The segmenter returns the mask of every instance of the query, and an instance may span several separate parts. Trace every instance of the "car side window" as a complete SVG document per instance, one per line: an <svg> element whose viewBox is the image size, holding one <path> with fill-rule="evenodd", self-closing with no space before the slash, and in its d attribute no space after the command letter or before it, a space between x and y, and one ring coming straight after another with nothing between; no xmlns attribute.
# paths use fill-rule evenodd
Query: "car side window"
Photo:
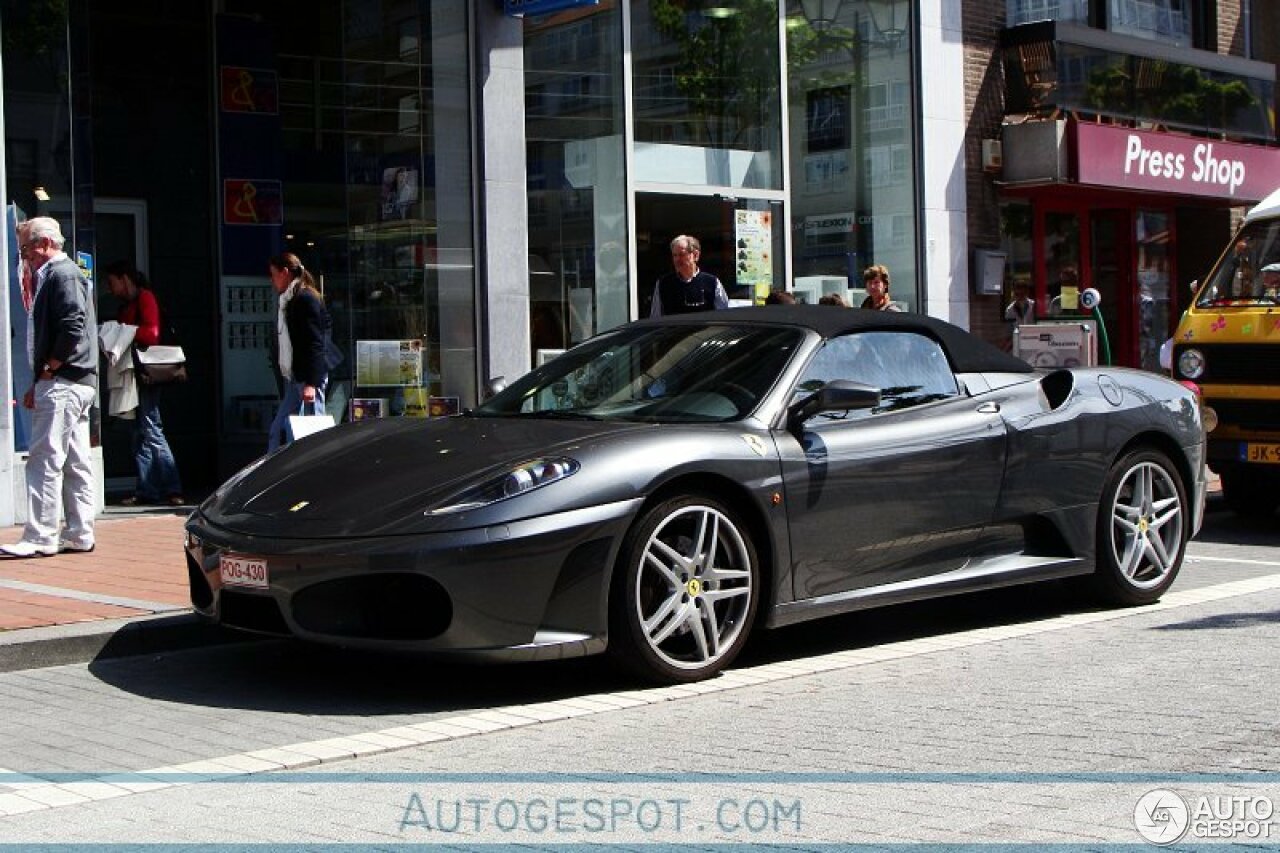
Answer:
<svg viewBox="0 0 1280 853"><path fill-rule="evenodd" d="M849 380L881 388L882 404L874 409L834 414L839 419L865 417L960 395L960 388L940 344L927 336L909 332L868 331L849 334L829 340L809 363L797 386L797 397L813 392L832 380Z"/></svg>

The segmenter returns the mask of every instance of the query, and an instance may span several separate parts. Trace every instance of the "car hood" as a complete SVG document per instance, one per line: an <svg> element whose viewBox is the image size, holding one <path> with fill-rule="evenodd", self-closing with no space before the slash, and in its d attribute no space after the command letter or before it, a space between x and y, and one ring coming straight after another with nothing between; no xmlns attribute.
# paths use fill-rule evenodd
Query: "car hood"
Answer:
<svg viewBox="0 0 1280 853"><path fill-rule="evenodd" d="M439 516L424 516L426 510L472 484L505 471L509 466L542 456L564 455L576 458L600 442L612 442L624 434L653 429L652 425L524 418L476 418L461 416L442 419L381 419L336 427L304 439L269 457L238 481L229 481L200 510L208 521L230 531L281 538L322 538L406 534L459 529L493 523L492 513L468 512ZM522 517L519 506L504 507L506 520ZM501 503L518 504L519 498Z"/></svg>

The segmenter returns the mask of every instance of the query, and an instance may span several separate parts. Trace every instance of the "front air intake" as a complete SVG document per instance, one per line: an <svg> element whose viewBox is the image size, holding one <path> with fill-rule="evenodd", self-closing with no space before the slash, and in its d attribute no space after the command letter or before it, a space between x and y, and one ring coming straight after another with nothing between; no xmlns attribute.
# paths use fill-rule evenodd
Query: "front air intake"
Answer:
<svg viewBox="0 0 1280 853"><path fill-rule="evenodd" d="M421 641L439 636L449 627L452 617L452 602L443 587L432 579L412 573L378 573L369 575L326 581L303 589L294 596L291 604L294 620L306 631L328 636L365 639Z"/></svg>

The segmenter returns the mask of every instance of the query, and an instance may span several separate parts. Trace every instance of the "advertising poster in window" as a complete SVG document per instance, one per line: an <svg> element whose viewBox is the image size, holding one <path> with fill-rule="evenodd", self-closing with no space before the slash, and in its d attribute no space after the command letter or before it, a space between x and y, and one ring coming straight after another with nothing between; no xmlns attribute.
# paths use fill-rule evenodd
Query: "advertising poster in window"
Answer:
<svg viewBox="0 0 1280 853"><path fill-rule="evenodd" d="M419 196L419 173L417 169L405 167L388 167L383 170L381 196L382 201L381 216L383 220L408 219Z"/></svg>
<svg viewBox="0 0 1280 853"><path fill-rule="evenodd" d="M363 387L414 387L423 385L423 342L418 339L403 340L356 340L356 385Z"/></svg>
<svg viewBox="0 0 1280 853"><path fill-rule="evenodd" d="M417 387L415 388L405 388L403 397L404 401L403 412L403 417L415 417L424 418L429 416L429 394L426 388Z"/></svg>
<svg viewBox="0 0 1280 853"><path fill-rule="evenodd" d="M428 416L433 418L438 417L447 417L458 414L461 410L460 402L460 398L453 396L432 396L428 398Z"/></svg>
<svg viewBox="0 0 1280 853"><path fill-rule="evenodd" d="M349 404L350 409L349 420L356 421L384 417L386 412L386 400L382 398L352 398Z"/></svg>
<svg viewBox="0 0 1280 853"><path fill-rule="evenodd" d="M772 288L771 229L771 213L767 211L737 210L735 214L735 240L736 282L738 286L751 285L757 301L762 301Z"/></svg>

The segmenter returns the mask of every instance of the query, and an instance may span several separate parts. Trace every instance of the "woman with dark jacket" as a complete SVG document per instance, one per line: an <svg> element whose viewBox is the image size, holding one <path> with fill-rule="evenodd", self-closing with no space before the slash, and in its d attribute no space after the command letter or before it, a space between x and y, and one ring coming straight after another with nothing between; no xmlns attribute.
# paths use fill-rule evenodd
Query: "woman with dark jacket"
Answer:
<svg viewBox="0 0 1280 853"><path fill-rule="evenodd" d="M138 404L132 424L132 443L137 470L137 482L134 495L123 500L124 505L155 504L183 505L184 501L178 467L164 433L159 406L161 393L161 386L137 382ZM109 291L121 302L116 316L119 323L135 326L134 344L143 348L161 343L162 318L158 303L144 275L128 262L122 260L111 263L106 270Z"/></svg>
<svg viewBox="0 0 1280 853"><path fill-rule="evenodd" d="M325 410L325 390L328 381L329 363L327 358L328 344L331 334L331 319L313 278L296 255L286 252L269 259L269 276L279 299L275 353L277 369L283 381L282 400L269 431L268 453L291 440L287 430L289 416L299 414L305 403L307 413L323 414Z"/></svg>

